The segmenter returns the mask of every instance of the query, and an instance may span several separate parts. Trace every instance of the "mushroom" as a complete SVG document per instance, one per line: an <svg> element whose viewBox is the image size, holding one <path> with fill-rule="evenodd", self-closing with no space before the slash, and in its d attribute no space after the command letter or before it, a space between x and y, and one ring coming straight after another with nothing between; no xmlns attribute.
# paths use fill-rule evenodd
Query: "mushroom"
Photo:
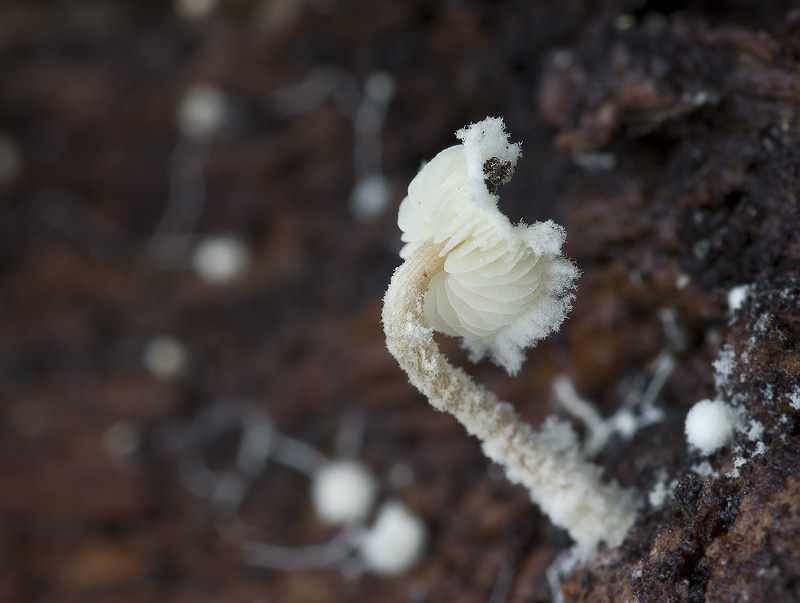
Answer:
<svg viewBox="0 0 800 603"><path fill-rule="evenodd" d="M498 210L495 189L510 178L520 155L520 144L510 144L502 118L488 118L456 132L462 143L444 150L422 168L409 185L408 195L400 205L398 221L405 244L400 253L405 262L396 269L385 296L382 318L389 349L416 388L426 396L433 407L451 413L482 442L485 455L505 468L509 480L526 486L532 498L555 524L567 530L582 550L591 550L603 540L610 546L619 546L636 518L636 504L631 492L601 479L602 469L583 458L575 434L567 423L551 416L538 432L521 420L513 407L473 381L465 371L450 364L433 338L434 331L462 338L474 361L487 356L514 375L524 359L524 350L559 328L569 310L578 269L560 253L566 235L563 228L551 221L515 226Z"/></svg>

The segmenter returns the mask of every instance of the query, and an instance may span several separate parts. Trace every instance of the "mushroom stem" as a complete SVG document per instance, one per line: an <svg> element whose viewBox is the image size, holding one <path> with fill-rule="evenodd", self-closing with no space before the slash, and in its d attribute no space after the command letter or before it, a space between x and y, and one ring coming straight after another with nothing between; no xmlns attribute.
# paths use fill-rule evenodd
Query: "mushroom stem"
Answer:
<svg viewBox="0 0 800 603"><path fill-rule="evenodd" d="M462 423L468 432L482 440L484 453L491 459L504 467L509 479L526 487L532 498L557 526L565 528L581 548L590 550L602 541L613 547L621 543L636 517L635 502L632 494L616 485L603 482L600 468L584 459L575 436L569 424L550 418L539 433L521 420L512 405L502 401L473 380L465 371L452 365L440 351L424 313L424 300L432 277L443 269L446 258L441 255L444 243L436 244L431 240L419 246L395 272L385 296L382 317L388 348L415 387L426 396L433 407L451 414Z"/></svg>

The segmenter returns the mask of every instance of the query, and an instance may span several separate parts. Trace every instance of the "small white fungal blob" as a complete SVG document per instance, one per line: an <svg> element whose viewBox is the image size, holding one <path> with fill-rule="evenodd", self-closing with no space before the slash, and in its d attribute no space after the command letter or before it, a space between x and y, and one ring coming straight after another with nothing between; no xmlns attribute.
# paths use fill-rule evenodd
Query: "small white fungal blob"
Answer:
<svg viewBox="0 0 800 603"><path fill-rule="evenodd" d="M648 496L648 501L651 507L658 509L662 508L669 493L665 478L657 482L649 493Z"/></svg>
<svg viewBox="0 0 800 603"><path fill-rule="evenodd" d="M381 507L374 525L364 535L360 543L361 553L368 568L373 572L386 575L395 575L408 570L418 561L422 554L425 546L427 530L422 520L397 501L389 501Z"/></svg>
<svg viewBox="0 0 800 603"><path fill-rule="evenodd" d="M200 241L195 248L192 259L193 266L196 273L201 279L210 284L219 285L229 283L243 274L250 265L250 250L243 240L237 236L227 235L208 236Z"/></svg>
<svg viewBox="0 0 800 603"><path fill-rule="evenodd" d="M356 522L364 519L372 509L377 495L377 481L370 471L358 461L342 460L326 464L313 476L312 487L312 503L319 518L325 523L331 525L338 525Z"/></svg>
<svg viewBox="0 0 800 603"><path fill-rule="evenodd" d="M205 84L196 84L186 91L178 109L178 127L183 134L198 139L204 139L213 136L221 127L225 121L227 109L227 100L225 94L215 87Z"/></svg>
<svg viewBox="0 0 800 603"><path fill-rule="evenodd" d="M151 340L145 347L143 361L145 368L155 377L166 380L175 378L184 372L188 363L186 350L183 344L175 338L168 336L158 336Z"/></svg>
<svg viewBox="0 0 800 603"><path fill-rule="evenodd" d="M749 285L741 285L733 288L728 292L727 300L730 311L734 312L740 309L749 292Z"/></svg>
<svg viewBox="0 0 800 603"><path fill-rule="evenodd" d="M200 19L206 17L211 14L216 6L218 0L175 0L174 4L175 10L179 16L185 19L192 20Z"/></svg>
<svg viewBox="0 0 800 603"><path fill-rule="evenodd" d="M433 277L425 297L424 312L430 326L447 335L462 337L474 360L487 355L511 374L516 373L524 359L524 350L559 328L571 306L572 297L568 293L580 271L560 253L567 233L553 221L513 225L498 209L498 198L487 186L487 181L492 188L509 180L520 155L520 145L509 143L502 118L488 118L455 133L464 142L441 152L419 172L409 185L408 194L399 207L398 222L405 245L399 253L404 260L428 240L444 245L439 255L446 258L443 270Z"/></svg>
<svg viewBox="0 0 800 603"><path fill-rule="evenodd" d="M696 448L704 455L710 455L727 444L733 435L739 421L739 416L735 409L722 401L702 400L694 405L687 415L685 426L685 431L689 444Z"/></svg>
<svg viewBox="0 0 800 603"><path fill-rule="evenodd" d="M789 398L789 403L791 407L795 410L800 410L800 384L790 393Z"/></svg>
<svg viewBox="0 0 800 603"><path fill-rule="evenodd" d="M717 475L714 470L710 463L706 460L705 460L691 467L692 471L693 471L699 475L704 477Z"/></svg>
<svg viewBox="0 0 800 603"><path fill-rule="evenodd" d="M752 419L749 422L749 428L747 434L748 439L752 441L757 441L761 439L764 433L764 428L763 424L756 420Z"/></svg>
<svg viewBox="0 0 800 603"><path fill-rule="evenodd" d="M368 221L380 214L387 207L390 196L390 191L388 182L381 174L371 174L361 179L357 182L351 195L350 204L350 209L356 218L363 221Z"/></svg>

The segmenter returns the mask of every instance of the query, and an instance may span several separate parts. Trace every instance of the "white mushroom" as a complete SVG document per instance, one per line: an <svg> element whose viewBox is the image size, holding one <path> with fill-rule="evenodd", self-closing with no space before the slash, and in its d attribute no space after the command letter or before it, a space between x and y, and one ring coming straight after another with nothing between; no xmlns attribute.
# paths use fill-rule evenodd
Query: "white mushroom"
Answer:
<svg viewBox="0 0 800 603"><path fill-rule="evenodd" d="M435 408L449 412L482 441L485 454L504 467L510 480L526 485L533 499L555 524L567 530L582 549L590 549L603 540L613 547L619 544L636 518L632 493L602 481L600 468L585 460L569 425L551 418L539 433L521 421L513 407L479 386L462 370L449 364L433 339L433 330L461 337L475 359L487 355L511 373L517 372L524 358L524 350L559 328L570 308L577 268L561 254L566 232L552 221L530 225L513 225L499 210L493 189L509 179L520 155L519 144L510 144L501 118L488 118L456 133L463 143L442 151L416 175L400 208L398 221L405 244L400 254L406 261L396 270L384 299L383 321L389 349L417 387Z"/></svg>

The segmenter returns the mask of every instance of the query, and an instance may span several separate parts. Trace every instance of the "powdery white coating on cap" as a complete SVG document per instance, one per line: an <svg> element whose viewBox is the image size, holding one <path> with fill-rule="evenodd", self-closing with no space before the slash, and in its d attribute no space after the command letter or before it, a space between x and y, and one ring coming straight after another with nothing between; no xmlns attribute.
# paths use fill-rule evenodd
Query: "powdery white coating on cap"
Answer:
<svg viewBox="0 0 800 603"><path fill-rule="evenodd" d="M377 482L372 473L360 462L349 460L330 462L323 467L314 475L312 485L312 503L319 518L325 523L331 525L345 524L363 520L371 511L377 495Z"/></svg>
<svg viewBox="0 0 800 603"><path fill-rule="evenodd" d="M694 405L687 415L685 426L685 431L689 444L696 448L704 455L710 455L724 446L729 442L739 424L739 413L727 403L716 400L702 400Z"/></svg>
<svg viewBox="0 0 800 603"><path fill-rule="evenodd" d="M496 158L502 163L509 163L512 174L521 153L521 143L509 143L503 118L488 118L458 130L455 134L458 139L462 141L469 179L470 197L479 198L486 196L489 192L484 183L484 163L491 158ZM496 204L497 200L496 196L490 196L495 198L491 200Z"/></svg>
<svg viewBox="0 0 800 603"><path fill-rule="evenodd" d="M242 239L236 236L219 235L208 237L199 242L194 251L192 259L193 268L200 278L210 284L224 284L236 279L243 274L250 264L250 250Z"/></svg>
<svg viewBox="0 0 800 603"><path fill-rule="evenodd" d="M487 356L514 375L524 359L524 350L559 328L571 306L572 295L568 293L579 273L576 267L560 254L566 235L563 228L551 221L514 225L498 210L498 197L489 191L484 180L484 163L495 157L512 171L520 155L519 144L509 144L502 118L488 118L456 132L464 144L451 147L441 152L418 173L409 186L408 194L399 207L398 222L405 244L400 254L405 260L424 242L445 243L440 255L446 258L443 271L433 277L425 301L425 315L432 328L448 335L462 337L474 360Z"/></svg>
<svg viewBox="0 0 800 603"><path fill-rule="evenodd" d="M409 511L398 501L389 501L381 507L374 525L364 535L360 543L361 553L368 568L376 573L392 575L401 573L411 568L419 559L423 552L427 536L426 526L421 519Z"/></svg>

